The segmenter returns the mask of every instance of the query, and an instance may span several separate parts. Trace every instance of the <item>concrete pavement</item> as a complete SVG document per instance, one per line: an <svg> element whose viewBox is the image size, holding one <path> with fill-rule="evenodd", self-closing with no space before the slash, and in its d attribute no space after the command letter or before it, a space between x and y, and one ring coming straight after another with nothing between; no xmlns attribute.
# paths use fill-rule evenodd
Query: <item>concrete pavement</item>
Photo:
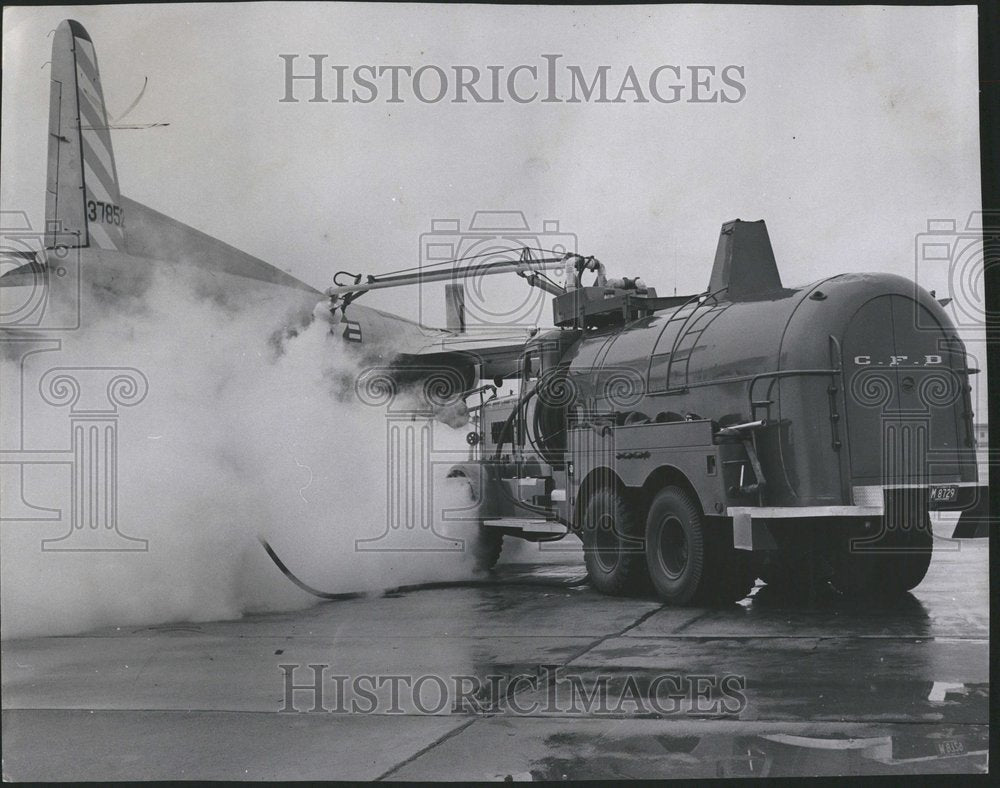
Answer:
<svg viewBox="0 0 1000 788"><path fill-rule="evenodd" d="M3 642L3 770L6 780L170 779L525 779L953 773L985 771L988 736L988 552L986 542L939 539L928 577L899 603L848 604L837 598L789 599L759 584L750 598L724 609L670 609L651 599L611 599L573 582L583 572L578 553L563 553L554 561L501 566L496 587L416 590L323 604L295 613L250 616L237 621L102 630L80 635ZM545 588L522 585L526 578L568 581Z"/></svg>

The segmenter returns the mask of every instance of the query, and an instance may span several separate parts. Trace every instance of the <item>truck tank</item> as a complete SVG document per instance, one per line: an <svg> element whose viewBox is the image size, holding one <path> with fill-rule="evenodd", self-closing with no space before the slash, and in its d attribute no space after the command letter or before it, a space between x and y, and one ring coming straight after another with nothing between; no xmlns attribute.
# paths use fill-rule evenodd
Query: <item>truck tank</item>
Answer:
<svg viewBox="0 0 1000 788"><path fill-rule="evenodd" d="M612 414L618 423L708 418L721 427L766 418L768 426L757 433L757 451L768 478L758 505L785 506L851 505L880 485L964 482L975 480L973 429L965 349L946 312L929 293L903 277L886 274L841 274L797 289L782 288L774 273L770 286L750 292L734 288L619 325L587 331L562 357L562 371L576 396L569 410L585 420L588 414Z"/></svg>

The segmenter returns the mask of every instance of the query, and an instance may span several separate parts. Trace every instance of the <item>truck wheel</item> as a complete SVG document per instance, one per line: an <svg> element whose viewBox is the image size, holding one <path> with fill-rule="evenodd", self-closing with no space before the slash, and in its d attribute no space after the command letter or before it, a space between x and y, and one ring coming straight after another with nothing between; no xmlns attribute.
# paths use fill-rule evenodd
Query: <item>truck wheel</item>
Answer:
<svg viewBox="0 0 1000 788"><path fill-rule="evenodd" d="M929 567L933 551L933 534L929 515L924 514L922 527L914 527L911 523L902 528L898 527L886 534L885 544L899 551L884 554L884 569L880 581L880 590L887 594L902 594L918 586L924 578Z"/></svg>
<svg viewBox="0 0 1000 788"><path fill-rule="evenodd" d="M923 579L929 567L933 549L933 537L929 517L925 512L923 528L918 528L908 524L887 529L877 537L860 545L850 546L851 539L859 539L857 528L845 528L846 538L842 538L835 549L832 562L834 571L831 582L836 589L847 596L862 597L900 595L916 587ZM878 527L883 527L881 520Z"/></svg>
<svg viewBox="0 0 1000 788"><path fill-rule="evenodd" d="M930 515L925 497L919 493L903 490L894 490L887 498L884 522L887 526L880 544L884 544L892 550L884 554L886 567L882 577L881 590L889 594L905 593L920 584L927 572L933 552L933 536Z"/></svg>
<svg viewBox="0 0 1000 788"><path fill-rule="evenodd" d="M687 605L694 601L705 584L708 547L703 517L697 505L688 493L679 487L670 486L661 490L652 501L646 521L646 560L651 581L661 599L672 605Z"/></svg>
<svg viewBox="0 0 1000 788"><path fill-rule="evenodd" d="M896 529L897 537L902 553L893 557L892 571L887 574L891 584L888 590L892 592L903 593L917 587L923 580L931 563L931 557L934 552L934 534L931 529L931 515L924 515L924 528L910 527L906 529Z"/></svg>
<svg viewBox="0 0 1000 788"><path fill-rule="evenodd" d="M502 551L503 535L499 529L484 526L480 518L476 517L473 520L475 527L475 534L466 541L470 548L476 571L487 571L493 568L498 561ZM448 474L448 478L460 478L467 484L470 502L479 500L472 481L462 470L453 470Z"/></svg>
<svg viewBox="0 0 1000 788"><path fill-rule="evenodd" d="M837 532L832 535L829 557L832 572L829 583L844 596L862 598L874 595L878 589L884 566L884 555L877 550L883 545L873 537L879 532L849 521L837 527Z"/></svg>
<svg viewBox="0 0 1000 788"><path fill-rule="evenodd" d="M585 507L581 525L581 536L588 575L594 587L603 593L614 595L630 595L648 591L649 582L642 542L642 523L628 504L620 491L610 484L601 484L590 496Z"/></svg>

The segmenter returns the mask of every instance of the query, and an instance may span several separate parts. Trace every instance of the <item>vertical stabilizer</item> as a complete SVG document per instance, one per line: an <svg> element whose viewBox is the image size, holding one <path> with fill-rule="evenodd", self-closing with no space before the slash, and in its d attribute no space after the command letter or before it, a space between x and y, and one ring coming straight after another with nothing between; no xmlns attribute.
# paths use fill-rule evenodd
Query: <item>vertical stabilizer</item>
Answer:
<svg viewBox="0 0 1000 788"><path fill-rule="evenodd" d="M87 31L77 21L65 20L57 28L53 43L51 75L46 208L47 246L53 246L58 232L62 244L69 233L79 239L78 246L125 251L125 218L122 207L109 127L94 46Z"/></svg>

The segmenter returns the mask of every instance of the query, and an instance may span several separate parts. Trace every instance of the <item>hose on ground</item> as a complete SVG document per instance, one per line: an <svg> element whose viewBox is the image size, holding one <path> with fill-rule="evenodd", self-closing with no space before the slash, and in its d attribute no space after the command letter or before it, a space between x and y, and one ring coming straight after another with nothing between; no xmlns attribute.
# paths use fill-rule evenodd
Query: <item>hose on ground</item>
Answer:
<svg viewBox="0 0 1000 788"><path fill-rule="evenodd" d="M518 578L502 579L497 577L448 581L431 581L422 583L403 585L382 590L382 594L401 593L423 590L434 590L451 588L512 587L576 588L587 584L588 580L585 574L579 577L563 579L529 578ZM294 584L303 591L326 601L343 601L371 596L371 592L355 591L331 593L319 590L304 582L293 573L279 557L275 551L265 539L259 538L261 544L268 555L282 573Z"/></svg>

